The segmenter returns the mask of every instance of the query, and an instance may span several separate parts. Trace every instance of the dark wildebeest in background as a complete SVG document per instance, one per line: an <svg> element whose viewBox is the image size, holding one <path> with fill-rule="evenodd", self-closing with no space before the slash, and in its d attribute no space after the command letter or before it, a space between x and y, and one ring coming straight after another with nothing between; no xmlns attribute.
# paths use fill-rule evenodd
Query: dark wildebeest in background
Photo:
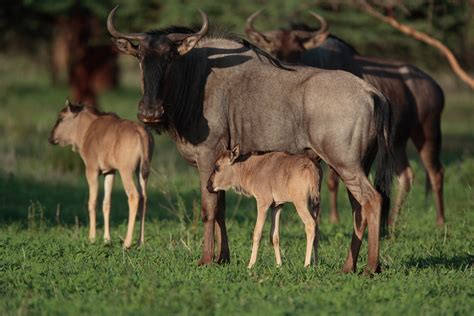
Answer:
<svg viewBox="0 0 474 316"><path fill-rule="evenodd" d="M419 153L427 173L427 192L432 187L434 192L437 212L437 225L445 224L443 197L443 167L440 160L441 140L441 132L440 121L444 103L444 95L442 89L429 75L412 65L402 62L363 56L359 55L354 48L342 40L328 33L328 24L323 18L312 12L310 13L318 19L321 25L320 30L314 30L303 24L295 24L289 29L282 29L265 32L260 32L253 27L253 21L260 11L247 18L246 31L250 39L259 46L267 50L273 55L282 60L325 69L338 69L348 71L366 80L382 92L390 100L395 121L393 138L394 142L395 170L398 177L398 194L393 209L392 222L396 219L406 195L413 183L413 173L410 167L406 151L408 139L412 140ZM338 177L331 169L328 178L328 183L331 194L331 222L338 222L339 218L336 201L337 197Z"/></svg>
<svg viewBox="0 0 474 316"><path fill-rule="evenodd" d="M94 107L72 104L67 100L66 105L58 115L58 119L51 132L49 138L51 144L63 146L72 145L74 151L79 153L86 167L86 176L89 187L89 200L88 204L90 228L89 233L89 239L94 242L96 235L96 204L98 192L98 174L104 174L104 197L103 204L104 226L104 242L110 242L109 218L110 214L111 196L115 173L118 169L121 176L123 186L128 197L129 215L127 234L123 244L123 248L130 248L132 241L134 224L138 208L140 208L141 222L139 245L144 244L144 225L147 199L146 188L153 149L153 138L140 124L127 120L121 119L113 113L102 113ZM133 179L134 172L136 175L140 190L138 192Z"/></svg>
<svg viewBox="0 0 474 316"><path fill-rule="evenodd" d="M317 265L318 233L318 220L320 200L320 189L322 170L319 163L303 155L291 155L281 152L259 153L251 153L247 155L240 155L240 148L237 144L233 149L223 153L216 162L208 182L208 191L213 192L234 188L236 192L255 197L257 204L257 218L253 235L253 246L248 268L252 268L256 261L259 246L268 208L272 210L272 223L270 235L270 240L273 246L277 265L281 265L281 259L279 243L279 226L281 210L284 203L292 202L305 227L306 241L305 268L311 264L311 254L314 247L314 265Z"/></svg>
<svg viewBox="0 0 474 316"><path fill-rule="evenodd" d="M51 48L51 71L53 82L60 82L61 76L66 76L71 89L72 98L91 105L97 105L97 97L100 92L117 87L119 70L118 61L118 53L112 43L99 43L103 38L103 30L99 19L88 10L82 9L74 11L73 15L67 18L61 17L55 22Z"/></svg>
<svg viewBox="0 0 474 316"><path fill-rule="evenodd" d="M364 231L368 225L368 258L367 273L379 270L379 239L381 219L385 222L386 209L391 177L388 166L390 159L390 131L391 111L384 96L369 84L348 72L319 70L307 67L286 67L266 53L241 38L204 37L208 31L208 17L201 12L204 22L198 33L183 27L174 27L145 33L125 34L116 30L112 23L117 7L109 14L107 27L119 50L138 59L142 75L143 98L139 103L138 117L142 121L170 133L177 145L178 150L187 161L198 167L201 183L202 205L202 217L204 224L204 243L201 264L211 263L214 257L214 231L216 227L218 262L229 261L229 251L225 225L224 192L210 193L206 187L216 159L223 152L238 143L243 153L254 151L278 151L319 156L336 170L349 190L354 212L354 230L350 250L343 271L354 271ZM375 189L366 176L376 155L379 161Z"/></svg>

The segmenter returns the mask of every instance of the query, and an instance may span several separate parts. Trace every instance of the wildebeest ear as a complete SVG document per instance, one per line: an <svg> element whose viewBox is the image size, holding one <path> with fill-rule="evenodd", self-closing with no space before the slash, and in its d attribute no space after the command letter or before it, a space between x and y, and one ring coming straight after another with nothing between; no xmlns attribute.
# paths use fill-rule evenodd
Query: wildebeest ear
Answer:
<svg viewBox="0 0 474 316"><path fill-rule="evenodd" d="M247 35L252 42L256 45L268 51L271 51L273 47L272 40L268 35L265 35L259 32L255 32L250 30L245 30L247 31Z"/></svg>
<svg viewBox="0 0 474 316"><path fill-rule="evenodd" d="M177 48L179 55L184 55L190 51L196 45L200 38L201 37L197 36L192 35L192 36L187 37L184 39L179 43Z"/></svg>
<svg viewBox="0 0 474 316"><path fill-rule="evenodd" d="M125 39L112 37L111 39L114 44L119 51L125 54L133 55L134 56L138 56L138 51L137 47L127 40Z"/></svg>
<svg viewBox="0 0 474 316"><path fill-rule="evenodd" d="M74 114L81 112L84 107L82 105L78 104L74 104L69 101L69 99L66 100L66 105L68 109L68 111Z"/></svg>
<svg viewBox="0 0 474 316"><path fill-rule="evenodd" d="M234 163L236 159L240 156L240 145L238 144L234 146L235 147L231 150L230 161L232 163Z"/></svg>

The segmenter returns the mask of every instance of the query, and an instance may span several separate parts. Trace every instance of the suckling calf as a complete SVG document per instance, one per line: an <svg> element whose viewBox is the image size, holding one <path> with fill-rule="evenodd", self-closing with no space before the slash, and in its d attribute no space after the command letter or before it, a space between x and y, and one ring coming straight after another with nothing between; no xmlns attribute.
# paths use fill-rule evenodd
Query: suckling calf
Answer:
<svg viewBox="0 0 474 316"><path fill-rule="evenodd" d="M274 248L277 265L281 265L281 259L279 243L279 222L282 204L289 202L293 203L299 215L305 226L307 240L305 261L304 265L309 267L313 247L315 254L315 265L317 258L317 235L318 225L317 221L320 199L320 185L322 174L321 166L304 155L291 155L280 152L274 152L261 154L257 153L240 156L240 148L237 144L233 149L222 154L215 163L214 169L208 181L208 191L213 192L233 188L239 193L255 197L257 202L258 214L253 236L252 254L248 265L250 269L255 263L266 215L268 209L272 208L272 219L271 240Z"/></svg>
<svg viewBox="0 0 474 316"><path fill-rule="evenodd" d="M138 207L141 211L141 225L139 245L144 242L144 224L147 199L146 188L153 148L153 138L142 126L137 123L119 118L116 114L99 112L96 108L72 103L67 100L66 105L59 114L57 121L50 134L49 139L51 144L63 146L72 145L73 150L78 152L85 164L86 176L89 187L89 197L88 206L90 225L89 238L92 242L96 236L96 204L98 192L98 174L104 174L104 195L103 206L104 228L104 239L106 243L110 241L109 219L111 202L111 196L115 172L119 171L128 198L129 216L127 234L123 244L123 248L130 248L132 241L134 224ZM133 173L136 173L139 189L138 191L133 179Z"/></svg>

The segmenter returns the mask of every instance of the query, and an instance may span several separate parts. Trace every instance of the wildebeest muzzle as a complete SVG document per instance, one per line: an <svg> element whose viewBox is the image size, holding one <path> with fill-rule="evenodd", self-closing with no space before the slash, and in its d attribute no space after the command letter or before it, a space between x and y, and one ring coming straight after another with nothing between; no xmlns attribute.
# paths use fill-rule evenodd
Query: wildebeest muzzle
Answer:
<svg viewBox="0 0 474 316"><path fill-rule="evenodd" d="M146 124L154 124L159 123L163 121L164 113L163 105L162 107L161 105L149 107L145 106L143 102L140 102L139 107L138 114L137 116L140 121Z"/></svg>

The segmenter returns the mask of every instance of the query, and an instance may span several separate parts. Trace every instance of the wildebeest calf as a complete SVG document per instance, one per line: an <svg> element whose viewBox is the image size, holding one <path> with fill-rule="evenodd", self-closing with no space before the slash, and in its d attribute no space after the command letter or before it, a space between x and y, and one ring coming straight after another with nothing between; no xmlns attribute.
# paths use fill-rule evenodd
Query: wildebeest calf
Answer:
<svg viewBox="0 0 474 316"><path fill-rule="evenodd" d="M237 144L231 151L227 151L218 158L208 182L208 190L212 192L234 188L236 192L256 197L258 213L253 236L253 244L251 257L248 265L250 269L255 263L266 215L268 209L272 208L272 225L270 237L274 248L277 265L281 265L281 260L279 244L279 220L282 205L287 202L292 202L305 226L307 242L305 261L304 266L310 266L312 248L314 247L315 259L315 265L317 260L317 234L318 226L317 222L320 199L320 183L322 175L322 170L319 164L305 156L299 155L291 155L280 152L275 152L260 154L256 153L240 156L240 148Z"/></svg>
<svg viewBox="0 0 474 316"><path fill-rule="evenodd" d="M72 145L74 151L78 152L85 163L87 180L89 187L89 199L88 206L90 223L89 238L92 242L96 235L96 203L98 192L98 174L104 174L104 196L103 205L104 227L104 242L110 242L109 219L112 188L116 169L120 173L125 190L128 197L129 215L127 234L123 244L123 248L130 248L132 241L134 225L137 211L140 206L141 213L141 230L138 245L144 244L144 224L147 198L146 188L153 148L153 138L140 124L119 118L116 114L99 112L95 107L73 104L67 100L66 105L59 114L57 121L50 134L49 139L51 144L63 146ZM133 172L136 173L140 190L138 192L133 179Z"/></svg>

